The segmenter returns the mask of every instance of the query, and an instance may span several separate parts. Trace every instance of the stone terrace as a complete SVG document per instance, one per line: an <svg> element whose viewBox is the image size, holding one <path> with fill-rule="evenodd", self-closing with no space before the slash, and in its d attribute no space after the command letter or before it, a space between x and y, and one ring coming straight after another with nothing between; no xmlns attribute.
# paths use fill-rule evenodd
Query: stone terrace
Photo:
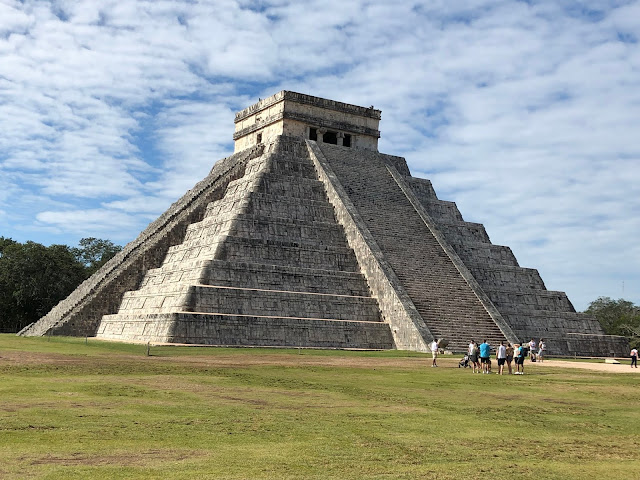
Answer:
<svg viewBox="0 0 640 480"><path fill-rule="evenodd" d="M300 346L355 348L393 348L393 342L388 325L382 322L376 300L372 297L352 251L346 242L344 233L335 216L303 143L280 138L273 144L267 145L265 155L249 161L244 177L230 182L224 197L209 204L204 218L188 227L183 242L169 249L163 263L159 268L149 271L138 290L126 293L118 314L105 316L97 335L102 338L235 345Z"/></svg>

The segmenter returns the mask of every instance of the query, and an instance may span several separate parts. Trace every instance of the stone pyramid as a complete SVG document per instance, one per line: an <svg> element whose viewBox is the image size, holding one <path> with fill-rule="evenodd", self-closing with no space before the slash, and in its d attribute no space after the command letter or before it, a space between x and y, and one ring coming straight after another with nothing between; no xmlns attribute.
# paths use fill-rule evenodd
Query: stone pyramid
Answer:
<svg viewBox="0 0 640 480"><path fill-rule="evenodd" d="M23 329L21 335L77 335L119 340L220 345L427 350L433 338L448 340L450 350L463 351L471 338L497 343L545 338L551 354L626 355L626 339L604 335L596 319L576 312L564 292L547 291L537 271L520 267L510 248L492 244L482 224L465 222L454 203L438 199L429 181L411 176L404 158L378 153L380 111L283 90L236 114L235 153L215 164L210 174L174 204L113 259L39 321Z"/></svg>

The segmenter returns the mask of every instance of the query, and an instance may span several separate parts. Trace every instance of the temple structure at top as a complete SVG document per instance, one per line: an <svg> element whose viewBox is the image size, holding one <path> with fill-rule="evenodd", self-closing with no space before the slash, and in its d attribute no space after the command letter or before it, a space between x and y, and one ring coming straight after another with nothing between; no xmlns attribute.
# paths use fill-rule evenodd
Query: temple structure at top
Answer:
<svg viewBox="0 0 640 480"><path fill-rule="evenodd" d="M280 135L302 138L350 148L377 151L380 134L378 129L382 112L371 107L367 108L289 91L281 91L237 113L235 117L235 132L233 136L235 143L235 153L262 143L267 143Z"/></svg>
<svg viewBox="0 0 640 480"><path fill-rule="evenodd" d="M22 335L78 335L125 341L183 343L214 345L428 350L433 339L445 339L452 351L465 351L470 340L515 343L544 338L550 354L603 356L628 354L626 338L606 335L592 316L576 312L565 292L547 290L537 270L520 266L509 247L493 244L482 224L465 221L454 202L438 199L430 180L412 177L404 158L377 152L381 111L288 91L282 91L235 114L235 154L216 162L208 176L199 182L97 272L37 322L23 329Z"/></svg>

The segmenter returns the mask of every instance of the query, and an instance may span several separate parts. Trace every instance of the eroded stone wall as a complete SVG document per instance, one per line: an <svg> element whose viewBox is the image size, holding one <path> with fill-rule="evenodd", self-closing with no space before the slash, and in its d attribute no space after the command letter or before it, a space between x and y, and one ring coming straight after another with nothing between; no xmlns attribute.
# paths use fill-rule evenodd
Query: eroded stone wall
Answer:
<svg viewBox="0 0 640 480"><path fill-rule="evenodd" d="M27 336L40 336L48 334L83 336L94 336L103 315L117 312L125 291L134 290L139 286L147 271L157 267L162 263L169 248L181 242L188 226L202 217L207 206L210 202L222 196L229 182L242 176L247 162L262 153L262 147L257 147L226 158L216 163L207 177L199 182L157 219L148 226L136 239L125 246L125 248L38 321L22 330L19 334Z"/></svg>
<svg viewBox="0 0 640 480"><path fill-rule="evenodd" d="M394 348L389 326L382 322L377 301L371 295L352 250L347 244L344 231L338 223L303 141L282 136L265 146L264 154L248 161L242 177L229 182L224 196L208 204L202 219L189 225L181 243L169 248L161 266L147 273L139 288L126 293L117 314L104 315L97 333L99 338L134 341L194 343L223 345L295 346L345 348Z"/></svg>

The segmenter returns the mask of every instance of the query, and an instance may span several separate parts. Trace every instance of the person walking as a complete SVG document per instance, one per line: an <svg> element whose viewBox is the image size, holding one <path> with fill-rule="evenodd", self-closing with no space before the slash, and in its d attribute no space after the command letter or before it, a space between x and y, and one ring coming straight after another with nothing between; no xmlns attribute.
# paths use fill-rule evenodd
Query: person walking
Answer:
<svg viewBox="0 0 640 480"><path fill-rule="evenodd" d="M508 368L508 373L512 375L512 363L514 356L514 350L513 346L509 343L507 343L506 352L506 361Z"/></svg>
<svg viewBox="0 0 640 480"><path fill-rule="evenodd" d="M541 337L538 347L538 359L541 364L542 364L545 353L546 348L546 344L542 338Z"/></svg>
<svg viewBox="0 0 640 480"><path fill-rule="evenodd" d="M505 346L503 341L501 341L499 346L498 347L496 352L496 356L498 364L498 370L497 374L502 375L503 375L504 365L506 361L506 346Z"/></svg>
<svg viewBox="0 0 640 480"><path fill-rule="evenodd" d="M631 367L632 369L635 365L635 368L637 368L638 351L635 347L631 350L630 354L631 358Z"/></svg>
<svg viewBox="0 0 640 480"><path fill-rule="evenodd" d="M489 374L490 372L489 368L490 356L490 346L486 339L480 344L479 348L483 374Z"/></svg>
<svg viewBox="0 0 640 480"><path fill-rule="evenodd" d="M432 355L432 363L431 367L437 367L437 359L439 347L438 343L435 338L431 343L430 346L431 351Z"/></svg>

